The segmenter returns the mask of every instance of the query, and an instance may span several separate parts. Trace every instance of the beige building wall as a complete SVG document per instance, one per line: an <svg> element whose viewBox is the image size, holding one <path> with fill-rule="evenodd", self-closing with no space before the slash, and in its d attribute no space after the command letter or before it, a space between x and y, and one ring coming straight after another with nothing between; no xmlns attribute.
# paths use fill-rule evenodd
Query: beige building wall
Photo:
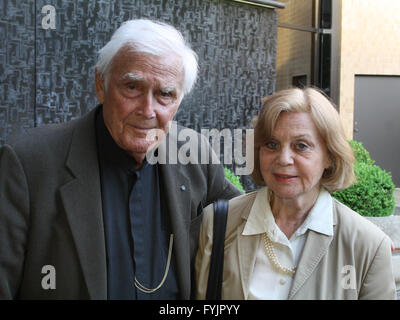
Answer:
<svg viewBox="0 0 400 320"><path fill-rule="evenodd" d="M307 75L307 81L310 85L312 67L310 57L313 53L313 38L310 32L299 31L278 26L277 41L277 76L276 89L280 90L292 87L292 76ZM313 27L313 4L314 0L285 0L286 9L278 10L278 23L288 23L293 25Z"/></svg>
<svg viewBox="0 0 400 320"><path fill-rule="evenodd" d="M312 38L311 33L294 30L290 30L285 28L278 28L277 65L277 72L276 89L279 90L290 88L292 87L292 77L294 76L307 75L307 84L310 84L312 68L310 57L310 53L312 52Z"/></svg>
<svg viewBox="0 0 400 320"><path fill-rule="evenodd" d="M340 115L344 125L347 137L353 139L353 128L355 75L400 75L400 0L341 0L340 70L339 83L339 107Z"/></svg>

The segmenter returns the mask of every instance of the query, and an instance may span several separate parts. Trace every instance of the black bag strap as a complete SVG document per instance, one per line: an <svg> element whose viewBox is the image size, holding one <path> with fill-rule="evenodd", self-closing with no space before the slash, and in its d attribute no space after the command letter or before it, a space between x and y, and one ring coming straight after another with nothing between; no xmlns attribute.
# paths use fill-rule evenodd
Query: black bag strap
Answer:
<svg viewBox="0 0 400 320"><path fill-rule="evenodd" d="M214 202L214 212L213 235L213 244L211 257L209 274L207 286L206 299L209 300L221 300L222 282L223 271L224 255L224 246L226 227L228 211L228 200L221 199Z"/></svg>

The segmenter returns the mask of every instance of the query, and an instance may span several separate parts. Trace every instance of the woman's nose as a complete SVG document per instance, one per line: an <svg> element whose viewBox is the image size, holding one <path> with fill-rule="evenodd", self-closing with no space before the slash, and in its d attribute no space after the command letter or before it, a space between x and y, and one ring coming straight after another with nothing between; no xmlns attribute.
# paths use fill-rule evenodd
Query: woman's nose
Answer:
<svg viewBox="0 0 400 320"><path fill-rule="evenodd" d="M292 151L291 148L287 147L283 147L280 151L278 157L278 163L282 166L286 166L291 165L295 162L294 161L293 159L294 155Z"/></svg>

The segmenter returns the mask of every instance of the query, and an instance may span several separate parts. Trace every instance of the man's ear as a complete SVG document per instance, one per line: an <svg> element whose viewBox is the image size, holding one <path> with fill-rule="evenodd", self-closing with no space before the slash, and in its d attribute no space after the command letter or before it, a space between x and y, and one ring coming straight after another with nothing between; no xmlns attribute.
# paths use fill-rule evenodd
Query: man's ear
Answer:
<svg viewBox="0 0 400 320"><path fill-rule="evenodd" d="M96 69L95 72L95 88L97 96L98 99L101 104L103 104L105 95L105 88L104 77Z"/></svg>

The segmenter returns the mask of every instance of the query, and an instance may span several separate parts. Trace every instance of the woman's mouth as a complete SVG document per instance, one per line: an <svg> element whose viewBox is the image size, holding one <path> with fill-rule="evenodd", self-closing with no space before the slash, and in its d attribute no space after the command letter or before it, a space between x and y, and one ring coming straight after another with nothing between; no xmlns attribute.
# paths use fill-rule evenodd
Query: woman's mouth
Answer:
<svg viewBox="0 0 400 320"><path fill-rule="evenodd" d="M297 178L297 176L285 174L277 173L273 173L274 178L279 182L281 182L285 183L290 182L296 178Z"/></svg>

